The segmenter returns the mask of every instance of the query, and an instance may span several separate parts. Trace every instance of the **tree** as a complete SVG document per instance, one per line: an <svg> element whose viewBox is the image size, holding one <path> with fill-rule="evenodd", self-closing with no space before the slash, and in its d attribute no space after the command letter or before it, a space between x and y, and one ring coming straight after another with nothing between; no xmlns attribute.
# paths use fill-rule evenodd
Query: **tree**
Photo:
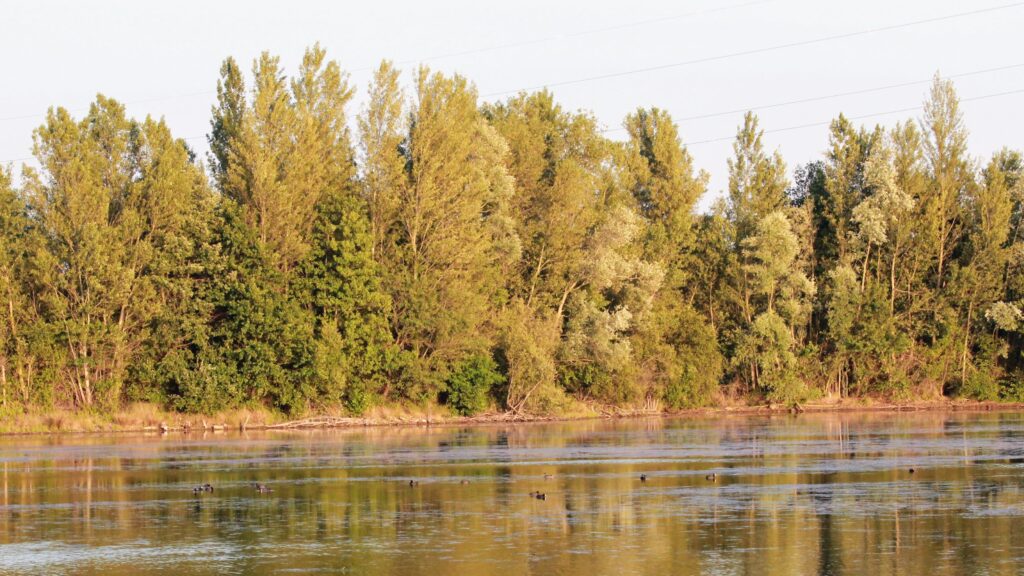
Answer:
<svg viewBox="0 0 1024 576"><path fill-rule="evenodd" d="M416 99L410 111L408 132L401 147L393 149L394 139L380 136L380 131L363 132L363 149L376 176L367 181L366 193L377 206L393 206L386 222L374 216L384 241L378 259L389 272L387 279L394 304L391 327L397 345L413 357L407 378L409 395L423 397L439 392L450 363L487 347L487 339L480 334L502 287L498 271L509 261L516 259L514 232L504 216L513 191L513 182L503 164L507 149L503 140L485 121L477 108L475 90L462 76L447 77L422 67L416 75ZM394 102L392 97L375 98L363 120L364 127L380 126ZM371 94L392 94L386 68L382 68ZM399 180L390 168L404 165L404 177Z"/></svg>
<svg viewBox="0 0 1024 576"><path fill-rule="evenodd" d="M375 73L370 86L368 107L358 118L360 141L363 157L361 180L364 196L369 208L373 241L373 256L383 259L389 232L388 226L397 221L398 190L407 185L404 150L407 127L405 123L404 97L399 82L399 71L388 61L383 61Z"/></svg>
<svg viewBox="0 0 1024 576"><path fill-rule="evenodd" d="M43 171L26 170L25 196L43 241L32 257L34 274L40 284L41 313L58 334L69 361L63 368L74 405L88 408L101 399L112 405L120 401L128 368L146 340L166 298L172 297L163 280L162 268L174 260L188 214L205 193L205 182L183 142L172 138L164 122L147 119L142 124L126 119L122 105L100 95L82 122L75 122L64 109L50 110L45 124L36 130L34 149Z"/></svg>
<svg viewBox="0 0 1024 576"><path fill-rule="evenodd" d="M650 298L654 301L646 306L632 306L641 312L634 323L636 327L630 340L635 350L635 361L639 369L638 377L648 381L647 400L662 399L673 408L698 406L709 402L722 374L722 360L715 331L693 307L694 300L704 287L694 271L700 264L696 251L695 203L706 190L708 175L704 173L695 174L692 159L679 140L677 128L668 114L655 108L650 110L640 109L626 118L625 125L630 138L625 145L627 184L646 224L642 235L644 259L664 270L664 280Z"/></svg>
<svg viewBox="0 0 1024 576"><path fill-rule="evenodd" d="M935 254L935 268L934 285L940 288L945 284L950 253L958 243L963 224L959 208L962 199L973 183L972 167L966 153L967 135L955 90L951 81L943 80L936 75L931 89L930 98L925 104L921 127L925 133L924 146L929 182L922 200L927 234Z"/></svg>
<svg viewBox="0 0 1024 576"><path fill-rule="evenodd" d="M776 211L765 217L758 226L756 233L743 241L744 263L743 268L752 288L751 304L759 311L752 325L752 332L742 340L736 359L750 361L749 383L788 399L795 399L793 368L794 326L803 322L810 311L810 298L814 296L815 286L794 264L797 257L798 241L784 212Z"/></svg>
<svg viewBox="0 0 1024 576"><path fill-rule="evenodd" d="M515 290L529 306L555 309L562 318L570 296L586 287L590 259L585 249L606 208L607 167L612 158L608 142L601 136L594 117L584 114L569 114L556 104L548 91L532 94L519 94L505 103L487 107L484 113L509 145L509 172L516 182L516 193L511 204L518 237L522 243L522 256L518 263L518 281Z"/></svg>
<svg viewBox="0 0 1024 576"><path fill-rule="evenodd" d="M763 149L763 132L759 127L757 117L749 111L744 117L744 124L737 130L736 140L733 145L734 157L728 161L729 179L728 194L731 217L737 227L736 240L738 244L754 232L763 218L786 205L787 201L786 195L787 183L785 175L785 165L778 151L770 156Z"/></svg>
<svg viewBox="0 0 1024 576"><path fill-rule="evenodd" d="M29 222L25 204L14 189L10 169L0 167L0 300L3 320L0 324L0 410L5 409L17 400L24 404L30 400L26 378L23 368L24 338L21 333L26 322L29 303L25 289L26 258L28 250L27 239L29 232Z"/></svg>

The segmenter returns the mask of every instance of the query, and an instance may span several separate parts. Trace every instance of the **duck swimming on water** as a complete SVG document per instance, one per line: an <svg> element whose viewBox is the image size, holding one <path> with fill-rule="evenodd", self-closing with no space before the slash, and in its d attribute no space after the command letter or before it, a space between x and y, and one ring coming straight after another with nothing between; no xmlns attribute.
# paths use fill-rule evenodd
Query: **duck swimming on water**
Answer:
<svg viewBox="0 0 1024 576"><path fill-rule="evenodd" d="M192 491L195 496L201 493L207 492L211 493L215 490L212 485L208 483L198 486L194 487Z"/></svg>
<svg viewBox="0 0 1024 576"><path fill-rule="evenodd" d="M257 483L252 486L256 491L261 494L271 493L275 490L261 483Z"/></svg>

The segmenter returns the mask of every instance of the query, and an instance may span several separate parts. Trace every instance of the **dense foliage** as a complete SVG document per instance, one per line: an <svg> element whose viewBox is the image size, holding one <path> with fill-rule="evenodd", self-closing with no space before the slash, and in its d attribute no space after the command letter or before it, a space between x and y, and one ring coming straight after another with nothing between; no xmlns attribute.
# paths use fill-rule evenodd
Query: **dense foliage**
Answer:
<svg viewBox="0 0 1024 576"><path fill-rule="evenodd" d="M694 211L709 178L696 169L667 112L642 108L625 118L626 140L611 141L591 114L564 110L546 90L483 104L467 79L418 69L408 89L387 61L376 71L365 110L353 118L348 109L354 92L341 68L313 46L292 78L270 54L257 59L248 78L232 58L222 65L205 162L159 120L127 118L122 104L100 95L83 119L54 108L33 135L39 169L25 167L16 184L10 168L0 171L0 401L5 409L115 409L124 402L144 400L191 413L258 405L293 413L342 408L357 414L380 402L442 402L461 415L494 409L533 412L559 411L575 402L674 408L708 405L728 396L791 404L822 396L936 397L957 394L980 399L1024 398L1022 307L1024 300L1024 164L1020 153L1004 149L982 165L968 154L966 130L952 84L937 77L921 118L891 127L858 128L842 115L831 124L825 156L798 167L792 184L780 154L768 152L757 118L749 113L737 131L727 193L706 215Z"/></svg>

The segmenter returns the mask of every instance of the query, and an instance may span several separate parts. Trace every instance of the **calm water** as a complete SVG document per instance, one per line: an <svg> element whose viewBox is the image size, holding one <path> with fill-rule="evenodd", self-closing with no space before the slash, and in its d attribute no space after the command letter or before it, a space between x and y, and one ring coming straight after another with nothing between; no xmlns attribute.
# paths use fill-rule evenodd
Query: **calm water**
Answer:
<svg viewBox="0 0 1024 576"><path fill-rule="evenodd" d="M343 573L376 575L599 574L1019 574L1024 567L1024 413L946 414L927 413L599 421L472 428L409 428L232 435L90 436L0 439L0 574L212 574ZM192 486L210 482L216 491L193 496ZM273 487L272 494L256 494L254 481ZM540 490L545 501L528 495Z"/></svg>

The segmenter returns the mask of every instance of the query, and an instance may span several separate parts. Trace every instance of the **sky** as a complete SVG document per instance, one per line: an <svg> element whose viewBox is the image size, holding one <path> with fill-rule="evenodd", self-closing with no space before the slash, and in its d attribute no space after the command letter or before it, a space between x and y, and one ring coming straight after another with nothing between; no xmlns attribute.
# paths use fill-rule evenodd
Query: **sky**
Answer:
<svg viewBox="0 0 1024 576"><path fill-rule="evenodd" d="M727 188L727 165L733 136L745 110L753 109L760 117L767 148L781 151L790 169L821 156L827 145L827 123L841 112L870 128L917 117L934 73L953 78L962 100L971 153L981 162L1001 147L1024 148L1024 55L1019 38L1024 26L1024 3L1007 0L861 0L856 2L825 0L585 0L445 1L334 2L323 0L178 1L173 2L1 0L0 50L4 82L0 87L0 164L31 163L31 134L50 106L64 106L80 117L98 92L122 101L132 117L164 117L174 133L203 155L220 62L230 54L248 67L262 50L280 56L287 71L295 71L305 48L318 41L349 75L358 92L349 114L353 119L363 106L372 68L386 57L401 65L407 86L417 65L465 76L475 84L483 100L503 99L520 90L549 87L565 109L591 111L613 139L623 138L622 119L638 107L660 107L672 113L697 167L711 173L710 189L699 205L704 210Z"/></svg>

